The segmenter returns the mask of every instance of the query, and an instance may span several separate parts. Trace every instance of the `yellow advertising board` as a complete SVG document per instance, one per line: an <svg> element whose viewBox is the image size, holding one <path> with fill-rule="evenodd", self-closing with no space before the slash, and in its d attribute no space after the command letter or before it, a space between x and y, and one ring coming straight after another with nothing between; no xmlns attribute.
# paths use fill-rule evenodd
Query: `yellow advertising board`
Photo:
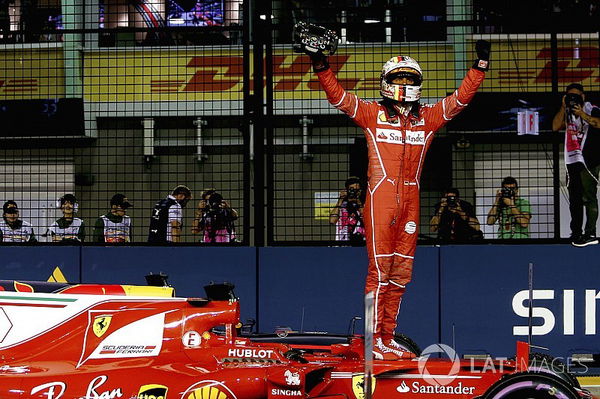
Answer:
<svg viewBox="0 0 600 399"><path fill-rule="evenodd" d="M243 87L243 62L241 51L225 51L221 49L198 51L170 50L147 50L87 53L85 65L85 94L88 101L128 102L133 101L204 101L241 100ZM463 74L454 72L457 65L453 47L448 45L413 46L404 48L393 46L366 46L341 47L329 61L342 85L363 98L379 98L379 76L382 65L393 56L405 53L418 60L424 72L423 90L426 97L442 97L454 90ZM552 75L551 51L549 41L522 41L493 42L491 69L481 90L489 92L550 92ZM294 100L321 99L322 95L307 56L293 53L288 49L276 49L272 61L274 100ZM598 88L600 82L597 43L582 41L575 47L569 40L559 43L558 79L561 87L572 82L579 82L593 90ZM466 55L464 66L468 68L476 57L472 52ZM474 47L468 42L467 47Z"/></svg>
<svg viewBox="0 0 600 399"><path fill-rule="evenodd" d="M65 94L63 52L61 48L11 48L0 52L0 100L46 99L53 98L62 98Z"/></svg>
<svg viewBox="0 0 600 399"><path fill-rule="evenodd" d="M553 69L551 44L549 39L541 40L532 39L525 40L504 40L500 42L492 42L492 50L490 70L482 87L482 91L493 92L551 92ZM559 90L563 90L568 83L581 83L589 91L600 89L600 58L597 40L585 40L562 40L558 42L557 54L556 75L558 82Z"/></svg>
<svg viewBox="0 0 600 399"><path fill-rule="evenodd" d="M113 52L101 51L93 53L87 52L85 63L85 99L89 101L114 102L159 101L208 101L241 100L243 88L243 60L241 51L224 51L220 49L201 51L159 51L149 49ZM342 48L335 56L330 57L330 62L343 86L365 97L378 97L380 70L384 62L396 54L392 46L382 47L363 47L359 49ZM308 56L294 53L289 49L275 51L272 59L274 100L323 98ZM438 93L445 93L447 80L452 79L452 74L437 65L443 65L438 52L444 52L444 62L453 62L451 48L444 46L419 47L412 55L420 60L425 69L430 65L435 71L431 84Z"/></svg>
<svg viewBox="0 0 600 399"><path fill-rule="evenodd" d="M241 100L243 93L243 61L241 51L210 50L206 51L180 49L174 48L173 50L155 49L86 52L84 67L85 78L84 95L85 101L102 102L176 101L202 101Z"/></svg>
<svg viewBox="0 0 600 399"><path fill-rule="evenodd" d="M217 47L213 49L179 48L168 49L160 48L120 49L102 49L83 52L83 79L85 100L92 102L214 101L243 100L243 61L241 49ZM467 54L463 64L457 62L452 45L422 45L413 43L409 46L356 44L351 46L342 46L329 61L342 85L363 98L379 98L379 76L382 65L392 56L406 54L418 60L424 72L423 96L438 98L454 90L464 71L455 73L456 68L468 68L475 57L474 53ZM12 49L0 50L0 100L60 98L65 96L64 54L61 48L39 49ZM481 90L487 92L550 92L552 75L550 40L493 41L491 68ZM308 100L324 98L306 55L293 53L290 48L279 48L274 50L272 61L274 100ZM560 88L571 82L580 82L590 91L600 89L599 54L597 40L566 41L559 42L557 71ZM473 48L472 43L466 43L466 48Z"/></svg>

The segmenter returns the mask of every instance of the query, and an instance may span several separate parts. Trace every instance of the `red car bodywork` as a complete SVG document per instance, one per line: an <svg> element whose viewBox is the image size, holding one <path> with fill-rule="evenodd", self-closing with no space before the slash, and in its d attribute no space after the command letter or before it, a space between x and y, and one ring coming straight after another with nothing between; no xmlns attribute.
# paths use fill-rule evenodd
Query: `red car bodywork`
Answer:
<svg viewBox="0 0 600 399"><path fill-rule="evenodd" d="M147 296L126 296L133 292L121 286L78 286L62 288L59 293L15 292L0 292L0 398L87 399L139 398L144 399L236 399L262 398L283 399L297 398L364 399L364 339L350 336L345 343L329 345L290 345L274 342L256 342L250 337L238 336L239 304L236 300L221 301ZM418 359L389 362L375 361L373 367L372 393L374 398L474 398L483 396L489 388L503 377L527 369L527 346L521 349L516 361L486 359L481 361L437 359Z"/></svg>

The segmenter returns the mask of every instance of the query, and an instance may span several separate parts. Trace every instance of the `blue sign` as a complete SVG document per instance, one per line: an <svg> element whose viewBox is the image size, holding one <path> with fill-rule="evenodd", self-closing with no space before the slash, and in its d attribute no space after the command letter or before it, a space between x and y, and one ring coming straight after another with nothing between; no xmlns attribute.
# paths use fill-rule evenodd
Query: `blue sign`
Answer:
<svg viewBox="0 0 600 399"><path fill-rule="evenodd" d="M596 255L600 255L600 246L577 248L567 245L464 245L460 246L419 247L415 259L413 276L402 301L397 330L411 337L423 348L434 343L450 344L461 354L491 354L495 356L513 356L517 340L529 340L529 264L533 264L532 344L549 349L548 353L565 358L574 353L600 353L598 334L598 304L600 300L600 273ZM230 282L236 285L236 293L240 299L243 319L256 318L261 332L272 332L280 326L297 331L315 331L345 334L349 332L353 317L364 317L364 287L367 265L365 248L347 247L284 247L262 248L228 247L147 247L3 246L0 261L0 279L35 280L46 281L58 265L69 282L145 285L145 274L164 272L180 297L204 297L203 286L211 282ZM364 320L355 321L355 332L363 333Z"/></svg>

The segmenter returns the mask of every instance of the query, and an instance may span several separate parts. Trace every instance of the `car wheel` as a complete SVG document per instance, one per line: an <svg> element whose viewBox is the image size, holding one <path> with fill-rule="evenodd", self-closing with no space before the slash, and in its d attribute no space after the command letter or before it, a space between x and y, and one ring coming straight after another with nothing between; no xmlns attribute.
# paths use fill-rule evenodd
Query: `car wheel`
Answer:
<svg viewBox="0 0 600 399"><path fill-rule="evenodd" d="M567 365L559 359L547 354L534 352L530 354L529 371L547 372L556 376L564 380L568 384L577 388L580 388L580 384L574 376L569 373Z"/></svg>
<svg viewBox="0 0 600 399"><path fill-rule="evenodd" d="M394 341L395 341L402 346L403 346L408 350L416 355L417 355L417 357L421 355L422 351L416 342L406 335L402 334L394 334Z"/></svg>
<svg viewBox="0 0 600 399"><path fill-rule="evenodd" d="M533 372L525 372L506 376L492 386L484 396L485 399L578 399L579 397L575 389L560 378L553 375Z"/></svg>

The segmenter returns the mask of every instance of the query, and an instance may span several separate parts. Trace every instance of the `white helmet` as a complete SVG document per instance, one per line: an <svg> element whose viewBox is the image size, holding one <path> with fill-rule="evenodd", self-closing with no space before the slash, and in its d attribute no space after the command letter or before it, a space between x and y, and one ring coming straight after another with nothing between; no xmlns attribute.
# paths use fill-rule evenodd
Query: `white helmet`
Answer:
<svg viewBox="0 0 600 399"><path fill-rule="evenodd" d="M400 102L411 102L418 101L421 96L422 71L418 63L413 58L406 56L396 56L387 61L383 67L381 75L381 90L380 92L382 96ZM401 85L392 83L392 79L399 76L409 76L414 79L414 84L410 85Z"/></svg>

